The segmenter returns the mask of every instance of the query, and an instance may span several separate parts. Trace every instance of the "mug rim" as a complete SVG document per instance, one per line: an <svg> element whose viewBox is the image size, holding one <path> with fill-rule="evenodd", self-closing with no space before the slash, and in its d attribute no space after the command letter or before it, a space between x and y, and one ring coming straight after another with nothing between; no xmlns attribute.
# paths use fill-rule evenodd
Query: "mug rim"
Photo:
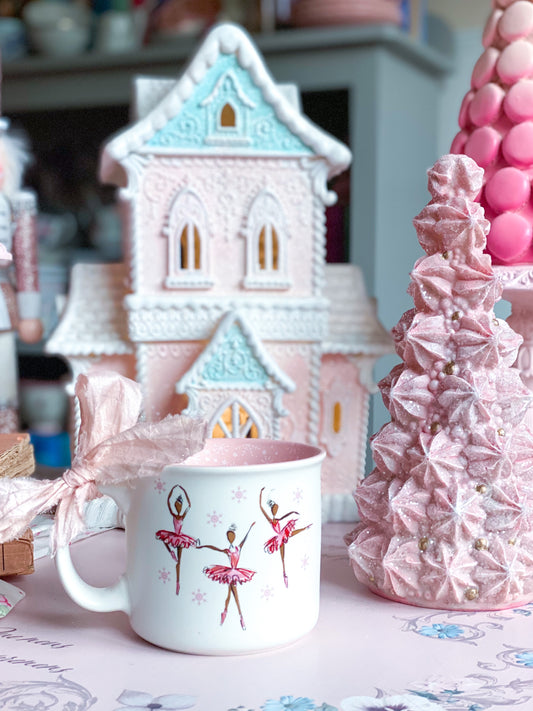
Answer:
<svg viewBox="0 0 533 711"><path fill-rule="evenodd" d="M204 448L182 462L169 464L164 467L163 471L179 469L193 469L197 472L208 473L226 472L230 470L248 470L261 471L282 468L298 468L322 462L326 455L326 450L322 447L308 444L303 442L262 438L207 438ZM297 457L284 457L275 461L252 463L207 464L191 462L189 461L205 452L209 443L219 443L223 446L228 447L231 442L236 440L247 443L250 447L263 446L270 446L274 444L287 450L298 448L307 454ZM210 445L218 448L219 444L212 444Z"/></svg>

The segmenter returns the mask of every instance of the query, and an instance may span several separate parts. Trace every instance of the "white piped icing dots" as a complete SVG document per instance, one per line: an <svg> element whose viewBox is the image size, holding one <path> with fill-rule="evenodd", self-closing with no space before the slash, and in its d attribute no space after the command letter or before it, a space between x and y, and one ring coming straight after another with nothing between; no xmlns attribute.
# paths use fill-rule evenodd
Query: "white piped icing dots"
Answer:
<svg viewBox="0 0 533 711"><path fill-rule="evenodd" d="M473 68L470 89L463 100L459 114L460 130L452 144L451 153L464 153L474 159L485 171L484 187L478 197L492 226L487 238L487 251L492 255L494 263L505 264L533 263L533 208L531 190L531 181L533 177L533 0L493 0L493 10L485 26L483 37L484 50Z"/></svg>
<svg viewBox="0 0 533 711"><path fill-rule="evenodd" d="M402 360L379 385L392 420L371 438L375 468L355 492L361 521L346 540L355 576L374 591L392 600L441 609L500 609L533 601L533 437L524 419L532 397L513 365L522 339L502 320L496 319L492 308L501 295L501 286L494 274L490 256L484 253L489 225L482 208L475 200L483 183L483 171L467 156L451 155L442 157L428 173L428 185L432 200L413 221L425 255L414 264L409 291L416 307L406 312L393 330L396 350ZM530 190L520 171L493 178L510 182L523 197ZM520 214L510 213L514 219L523 219Z"/></svg>

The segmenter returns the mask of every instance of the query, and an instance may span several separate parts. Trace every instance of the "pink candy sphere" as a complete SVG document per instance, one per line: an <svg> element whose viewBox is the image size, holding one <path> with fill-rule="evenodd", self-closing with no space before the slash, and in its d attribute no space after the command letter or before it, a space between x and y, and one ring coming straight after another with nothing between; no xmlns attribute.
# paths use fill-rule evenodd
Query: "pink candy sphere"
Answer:
<svg viewBox="0 0 533 711"><path fill-rule="evenodd" d="M487 240L487 251L492 255L494 262L508 264L533 263L533 208L531 190L533 175L533 3L528 0L494 0L492 12L484 28L483 37L484 50L475 65L472 74L471 87L465 96L459 112L459 132L452 143L451 152L468 154L485 171L483 188L478 199L486 209L492 227Z"/></svg>

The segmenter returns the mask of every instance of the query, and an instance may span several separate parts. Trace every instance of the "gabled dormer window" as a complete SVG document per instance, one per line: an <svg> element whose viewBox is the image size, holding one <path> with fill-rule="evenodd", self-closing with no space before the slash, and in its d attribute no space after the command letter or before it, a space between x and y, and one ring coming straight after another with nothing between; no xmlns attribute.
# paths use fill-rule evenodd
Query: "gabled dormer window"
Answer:
<svg viewBox="0 0 533 711"><path fill-rule="evenodd" d="M276 289L288 289L291 285L288 272L288 233L282 207L276 195L264 189L254 200L251 207L245 232L246 240L246 260L247 270L244 282L245 288Z"/></svg>
<svg viewBox="0 0 533 711"><path fill-rule="evenodd" d="M178 193L170 209L167 224L164 231L168 241L168 259L167 276L165 282L166 288L179 288L184 287L209 288L213 283L209 276L209 253L208 249L209 229L206 211L202 201L196 193L187 187Z"/></svg>
<svg viewBox="0 0 533 711"><path fill-rule="evenodd" d="M210 94L200 103L205 112L207 132L204 142L208 145L242 147L250 145L251 141L249 133L250 112L257 106L247 95L243 89L235 73L230 70L225 73L219 78Z"/></svg>

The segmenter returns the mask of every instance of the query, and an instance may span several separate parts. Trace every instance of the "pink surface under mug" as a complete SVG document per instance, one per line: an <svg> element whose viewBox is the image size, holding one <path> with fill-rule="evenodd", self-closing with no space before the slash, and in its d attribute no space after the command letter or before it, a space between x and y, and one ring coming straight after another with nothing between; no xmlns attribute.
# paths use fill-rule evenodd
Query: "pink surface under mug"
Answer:
<svg viewBox="0 0 533 711"><path fill-rule="evenodd" d="M164 467L160 477L136 480L133 484L99 487L116 501L126 520L127 560L125 574L110 588L96 588L81 580L72 563L68 547L59 548L56 559L61 582L74 601L92 611L122 610L129 615L132 628L145 639L157 645L177 651L202 654L241 654L266 650L291 643L309 632L317 622L319 605L321 518L320 468L325 455L319 448L299 443L254 439L210 439L203 450L181 464Z"/></svg>

